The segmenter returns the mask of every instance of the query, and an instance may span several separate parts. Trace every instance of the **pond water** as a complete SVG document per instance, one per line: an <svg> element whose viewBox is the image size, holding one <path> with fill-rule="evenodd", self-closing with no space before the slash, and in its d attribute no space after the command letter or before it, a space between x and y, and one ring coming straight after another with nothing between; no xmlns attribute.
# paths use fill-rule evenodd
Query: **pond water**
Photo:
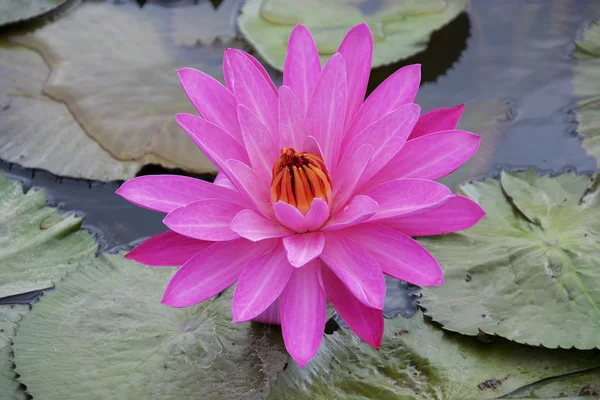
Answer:
<svg viewBox="0 0 600 400"><path fill-rule="evenodd" d="M417 100L424 112L439 107L465 103L472 113L464 116L469 129L483 136L482 146L476 157L443 182L453 187L466 180L497 174L501 168L517 169L532 167L557 173L569 168L583 172L596 170L596 160L584 151L572 110L578 99L573 92L573 70L576 62L571 56L575 41L592 18L600 16L600 1L590 0L474 0L463 14L434 34L426 50L404 61L373 70L369 88L373 88L398 68L408 64L422 63L423 81ZM124 43L114 43L115 47L127 47L140 53L134 57L145 57L153 52L153 48L144 48L145 35L176 35L171 45L161 44L160 50L175 63L171 69L187 66L210 65L211 71L218 67L220 55L226 44L248 49L248 45L235 37L234 23L239 1L131 1L93 2L95 7L105 7L110 18L102 21L108 31L119 31L110 40L118 39ZM114 194L120 183L59 177L40 169L24 168L19 161L23 154L12 154L5 140L0 169L32 186L46 188L51 203L86 216L85 227L97 233L103 250L113 250L130 246L151 235L164 231L161 215L134 206ZM31 75L23 75L23 83L0 78L0 125L14 129L33 129L31 124L14 125L14 116L6 114L24 106L9 98L15 87L24 88L30 84ZM68 65L62 70L66 75L88 71L90 75L80 82L81 89L100 90L112 78L120 75L109 68L69 70ZM390 283L388 315L400 312L407 317L415 307L404 286ZM0 38L4 41L31 32L42 42L52 26L70 15L63 15L45 25L26 25L1 29ZM105 43L98 43L98 58L92 58L93 50L88 54L90 63L125 62L124 58L105 54ZM73 47L94 42L93 33L72 31L70 38ZM78 122L84 117L111 118L111 114L93 116L94 110L83 109L78 116ZM159 165L141 168L138 174L165 173ZM145 85L155 85L140 75L138 94L144 97ZM60 88L50 97L77 96ZM0 74L6 74L12 67L5 59L0 66ZM164 84L176 91L180 90L175 80L166 79ZM52 34L58 38L48 39L51 45L60 47L60 35ZM41 66L41 82L47 78L48 68ZM136 126L135 113L130 113L129 126ZM276 81L282 78L276 70L269 70ZM0 138L11 134L5 129L0 128ZM36 50L36 43L27 42L27 48ZM145 107L151 107L152 101L146 99ZM123 27L123 22L140 24ZM114 65L115 71L128 65ZM171 114L188 111L172 109ZM82 122L84 130L92 125ZM122 101L136 101L136 96ZM24 151L16 145L14 152ZM74 7L89 7L87 3ZM60 82L61 76L52 76ZM22 65L12 65L14 70Z"/></svg>

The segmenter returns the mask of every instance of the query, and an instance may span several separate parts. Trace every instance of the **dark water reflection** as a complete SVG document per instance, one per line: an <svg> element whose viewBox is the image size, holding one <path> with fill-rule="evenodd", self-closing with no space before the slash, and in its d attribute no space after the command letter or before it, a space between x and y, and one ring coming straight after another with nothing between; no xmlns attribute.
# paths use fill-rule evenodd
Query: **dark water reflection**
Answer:
<svg viewBox="0 0 600 400"><path fill-rule="evenodd" d="M600 2L592 0L474 0L468 10L446 27L434 34L428 49L402 62L374 70L369 86L371 90L393 72L404 65L417 62L423 65L423 84L417 100L424 111L438 107L464 103L469 107L494 100L507 106L505 122L483 132L482 159L444 181L451 186L467 178L475 178L497 173L501 167L519 168L532 166L557 173L569 167L581 171L594 170L597 162L583 151L571 110L575 103L572 85L572 71L575 63L570 56L574 41L585 22L600 15ZM103 249L112 249L127 245L164 230L161 215L131 205L114 194L118 184L57 178L46 172L25 170L17 166L0 162L0 169L25 180L27 184L46 188L51 202L67 210L74 210L87 216L85 226L98 233ZM389 281L386 315L400 314L408 318L415 309L414 299L405 285ZM138 1L140 14L159 3L176 7L181 1ZM150 167L141 173L159 173L163 170ZM218 7L220 1L212 3Z"/></svg>
<svg viewBox="0 0 600 400"><path fill-rule="evenodd" d="M409 58L387 66L383 66L373 70L370 79L368 87L369 94L390 75L403 66L414 64L421 64L422 84L431 83L435 83L439 77L446 74L452 67L456 63L460 60L462 53L466 50L471 30L470 21L468 13L464 12L451 22L439 30L433 33L425 50Z"/></svg>

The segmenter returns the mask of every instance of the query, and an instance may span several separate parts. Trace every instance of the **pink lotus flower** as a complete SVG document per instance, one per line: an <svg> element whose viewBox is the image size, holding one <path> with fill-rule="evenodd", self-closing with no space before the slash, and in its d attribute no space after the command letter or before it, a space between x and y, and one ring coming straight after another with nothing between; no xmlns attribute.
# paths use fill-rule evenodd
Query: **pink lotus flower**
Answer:
<svg viewBox="0 0 600 400"><path fill-rule="evenodd" d="M225 52L224 74L227 87L200 71L185 68L178 71L185 92L204 118L187 114L177 114L177 122L220 171L214 184L182 176L163 175L138 177L127 182L116 192L136 205L168 214L163 221L170 230L148 239L126 257L150 266L181 266L168 285L162 303L175 307L185 307L207 300L237 282L232 303L233 323L251 320L281 324L286 349L301 367L311 360L319 348L326 320L326 300L331 302L341 317L362 340L378 348L383 334L384 274L422 286L443 284L442 270L432 255L410 236L435 235L469 228L482 218L485 212L469 198L453 195L447 187L433 181L455 170L476 152L480 137L456 128L464 106L433 110L421 116L419 106L413 103L420 83L420 65L411 65L396 71L364 101L374 44L368 27L363 23L350 30L338 50L322 68L315 42L306 28L299 24L291 34L282 85L278 90L257 60L241 50L229 49Z"/></svg>

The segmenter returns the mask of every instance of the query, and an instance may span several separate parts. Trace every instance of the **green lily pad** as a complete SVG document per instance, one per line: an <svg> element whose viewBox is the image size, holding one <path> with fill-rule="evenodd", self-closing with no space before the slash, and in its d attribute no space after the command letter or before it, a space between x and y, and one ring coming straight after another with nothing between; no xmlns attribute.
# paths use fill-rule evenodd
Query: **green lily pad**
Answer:
<svg viewBox="0 0 600 400"><path fill-rule="evenodd" d="M588 399L591 397L600 397L600 368L595 368L588 371L568 375L545 380L518 390L510 394L507 398L533 398L537 399L542 398L575 398Z"/></svg>
<svg viewBox="0 0 600 400"><path fill-rule="evenodd" d="M445 277L445 285L440 287L423 288L420 304L432 318L446 329L468 335L477 335L480 331L501 336L517 342L554 348L566 348L591 349L600 347L600 227L599 181L595 178L567 173L557 177L539 176L534 169L519 173L510 174L503 172L500 180L489 179L464 185L459 191L479 203L486 211L486 217L472 228L458 233L418 239L441 263Z"/></svg>
<svg viewBox="0 0 600 400"><path fill-rule="evenodd" d="M165 286L176 270L172 268L149 268L115 255L103 255L91 265L73 272L60 285L58 290L46 294L21 324L14 345L16 371L32 396L47 399L113 399L125 397L135 399L214 399L261 398L286 364L288 358L277 330L252 323L231 324L231 290L198 306L181 309L172 308L160 303Z"/></svg>
<svg viewBox="0 0 600 400"><path fill-rule="evenodd" d="M598 365L600 357L589 351L552 350L520 345L501 339L493 343L484 343L475 338L444 331L425 321L420 311L412 319L396 318L386 321L381 349L375 350L357 339L354 335L342 329L331 335L326 335L315 359L302 369L291 363L272 387L271 398L288 400L331 399L347 398L356 400L379 399L486 399L498 397L544 378L582 370Z"/></svg>
<svg viewBox="0 0 600 400"><path fill-rule="evenodd" d="M583 40L576 42L576 49L573 54L573 57L579 60L574 70L574 93L579 98L578 105L576 109L577 119L579 123L578 131L583 137L583 146L587 153L597 159L597 165L600 166L600 130L600 21L596 21L591 24L589 28L585 31Z"/></svg>
<svg viewBox="0 0 600 400"><path fill-rule="evenodd" d="M15 380L16 374L12 371L13 365L10 360L12 357L12 351L11 347L13 338L15 334L17 326L17 322L21 320L21 316L29 311L29 305L0 305L0 394L2 394L2 399L11 400L19 400L27 398L21 389L21 385Z"/></svg>
<svg viewBox="0 0 600 400"><path fill-rule="evenodd" d="M413 0L403 1L387 0L379 2L370 2L363 0L342 0L327 2L316 0L300 1L290 0L249 0L243 7L238 18L238 26L246 38L269 64L282 71L289 36L295 25L300 21L307 26L314 37L323 61L336 52L344 36L350 28L365 21L373 32L374 44L373 67L389 64L415 54L425 49L431 34L451 21L465 9L470 0Z"/></svg>
<svg viewBox="0 0 600 400"><path fill-rule="evenodd" d="M0 26L19 22L23 22L43 16L53 11L69 0L0 0Z"/></svg>
<svg viewBox="0 0 600 400"><path fill-rule="evenodd" d="M450 333L425 322L421 313L409 320L400 317L386 321L386 331L381 349L374 350L343 328L331 335L325 335L319 353L304 369L299 369L287 356L278 330L256 324L231 324L231 290L197 306L184 309L175 309L160 304L163 288L175 271L171 268L148 268L124 259L119 255L102 255L100 258L70 274L55 291L47 293L20 324L19 333L14 339L16 372L30 395L47 399L81 398L90 399L118 398L125 392L132 398L164 399L199 398L224 399L261 398L271 393L270 398L280 399L395 398L426 399L488 398L502 395L545 378L581 371L600 365L600 356L590 351L551 350L520 345L501 339L493 343L484 343L475 338Z"/></svg>
<svg viewBox="0 0 600 400"><path fill-rule="evenodd" d="M47 207L44 190L31 190L24 194L20 182L8 180L0 172L0 298L50 288L68 272L76 267L79 261L93 257L97 249L93 236L80 228L83 218L70 214L60 215L55 208Z"/></svg>
<svg viewBox="0 0 600 400"><path fill-rule="evenodd" d="M176 72L176 68L195 67L221 80L223 51L227 47L240 47L236 41L213 41L207 46L192 44L194 36L191 30L214 18L215 10L188 5L169 8L149 3L141 9L133 2L85 2L57 20L30 33L11 35L0 49L0 116L0 158L29 167L41 168L60 175L107 181L132 178L144 164L158 164L168 168L179 168L196 173L216 173L216 169L178 126L174 118L177 113L196 113L181 87ZM235 12L230 0L220 5L218 20L223 20L225 14ZM221 35L234 30L229 24ZM206 35L200 34L197 41L203 41Z"/></svg>
<svg viewBox="0 0 600 400"><path fill-rule="evenodd" d="M573 54L573 57L579 59L600 58L600 20L598 21L592 21L589 27L585 30L583 39L579 41L576 41L576 48Z"/></svg>

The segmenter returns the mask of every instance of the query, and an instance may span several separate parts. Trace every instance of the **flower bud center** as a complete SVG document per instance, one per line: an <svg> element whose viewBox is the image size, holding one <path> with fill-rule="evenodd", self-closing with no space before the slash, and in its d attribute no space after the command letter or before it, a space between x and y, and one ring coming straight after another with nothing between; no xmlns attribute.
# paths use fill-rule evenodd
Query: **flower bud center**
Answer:
<svg viewBox="0 0 600 400"><path fill-rule="evenodd" d="M316 155L304 152L298 152L292 148L283 148L279 160L274 164L271 186L271 199L272 203L283 201L296 207L303 215L307 214L311 207L313 199L318 197L330 204L332 196L332 188L330 175L321 157Z"/></svg>

